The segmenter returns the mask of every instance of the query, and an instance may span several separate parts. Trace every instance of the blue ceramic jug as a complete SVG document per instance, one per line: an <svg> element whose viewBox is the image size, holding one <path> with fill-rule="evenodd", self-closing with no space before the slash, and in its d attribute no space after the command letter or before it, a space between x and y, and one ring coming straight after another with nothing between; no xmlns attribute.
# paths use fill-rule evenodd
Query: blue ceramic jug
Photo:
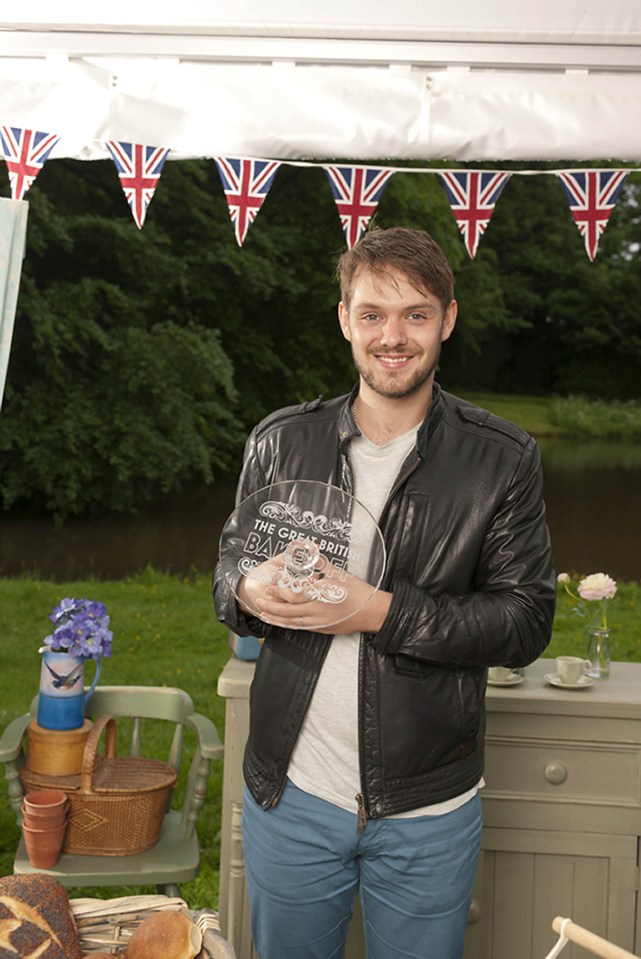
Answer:
<svg viewBox="0 0 641 959"><path fill-rule="evenodd" d="M58 730L66 730L82 727L85 717L84 712L86 704L94 691L100 677L102 658L96 659L96 672L92 683L87 692L84 688L84 664L88 658L63 652L43 649L39 693L37 723L44 728Z"/></svg>

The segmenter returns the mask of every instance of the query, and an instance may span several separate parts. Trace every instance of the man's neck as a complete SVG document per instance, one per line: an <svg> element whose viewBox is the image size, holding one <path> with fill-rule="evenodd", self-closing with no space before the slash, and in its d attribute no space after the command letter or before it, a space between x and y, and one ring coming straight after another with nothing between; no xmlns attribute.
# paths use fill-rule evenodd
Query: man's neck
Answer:
<svg viewBox="0 0 641 959"><path fill-rule="evenodd" d="M432 392L432 382L428 383L430 387L409 396L396 399L383 396L372 391L361 381L358 394L355 399L352 410L359 430L375 445L383 445L408 432L422 423L431 404Z"/></svg>

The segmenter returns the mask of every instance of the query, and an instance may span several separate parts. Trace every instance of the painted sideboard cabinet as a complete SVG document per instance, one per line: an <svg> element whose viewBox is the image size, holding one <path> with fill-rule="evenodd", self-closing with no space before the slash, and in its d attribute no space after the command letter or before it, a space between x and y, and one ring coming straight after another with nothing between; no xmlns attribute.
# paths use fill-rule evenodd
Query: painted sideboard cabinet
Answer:
<svg viewBox="0 0 641 959"><path fill-rule="evenodd" d="M641 828L641 664L612 663L611 676L577 692L558 689L545 682L545 675L553 672L554 660L541 659L526 669L523 683L514 687L488 687L485 786L483 790L484 828L475 892L467 932L464 959L544 959L558 938L550 926L555 915L567 917L633 953L641 951L641 929L638 887ZM219 678L218 693L226 699L225 751L219 912L223 934L233 943L239 959L258 959L252 947L241 835L242 793L242 757L248 730L248 696L255 663L231 658ZM346 959L365 959L359 913L356 909L348 940ZM566 946L563 957L578 959L590 955L578 946Z"/></svg>

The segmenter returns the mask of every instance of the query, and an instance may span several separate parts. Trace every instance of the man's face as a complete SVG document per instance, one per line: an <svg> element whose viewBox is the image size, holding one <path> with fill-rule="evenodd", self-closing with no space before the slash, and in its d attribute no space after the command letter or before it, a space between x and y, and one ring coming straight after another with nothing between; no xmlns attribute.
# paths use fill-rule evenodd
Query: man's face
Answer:
<svg viewBox="0 0 641 959"><path fill-rule="evenodd" d="M362 271L355 277L349 311L341 301L339 305L339 319L343 335L351 343L354 362L362 381L378 395L396 399L413 395L422 390L430 397L433 377L439 359L441 342L449 338L456 320L456 302L452 301L444 312L440 300L428 291L417 289L403 272L390 268L386 273Z"/></svg>

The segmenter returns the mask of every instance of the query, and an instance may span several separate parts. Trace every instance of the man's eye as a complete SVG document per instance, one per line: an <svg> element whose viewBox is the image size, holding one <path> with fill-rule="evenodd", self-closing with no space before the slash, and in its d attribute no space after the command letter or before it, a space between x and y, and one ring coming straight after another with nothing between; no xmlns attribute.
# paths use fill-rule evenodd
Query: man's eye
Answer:
<svg viewBox="0 0 641 959"><path fill-rule="evenodd" d="M363 320L367 322L374 322L378 320L379 318L378 314L372 313L368 313L363 316Z"/></svg>
<svg viewBox="0 0 641 959"><path fill-rule="evenodd" d="M413 313L409 315L409 319L412 321L417 322L424 321L426 318L425 314L421 313Z"/></svg>

